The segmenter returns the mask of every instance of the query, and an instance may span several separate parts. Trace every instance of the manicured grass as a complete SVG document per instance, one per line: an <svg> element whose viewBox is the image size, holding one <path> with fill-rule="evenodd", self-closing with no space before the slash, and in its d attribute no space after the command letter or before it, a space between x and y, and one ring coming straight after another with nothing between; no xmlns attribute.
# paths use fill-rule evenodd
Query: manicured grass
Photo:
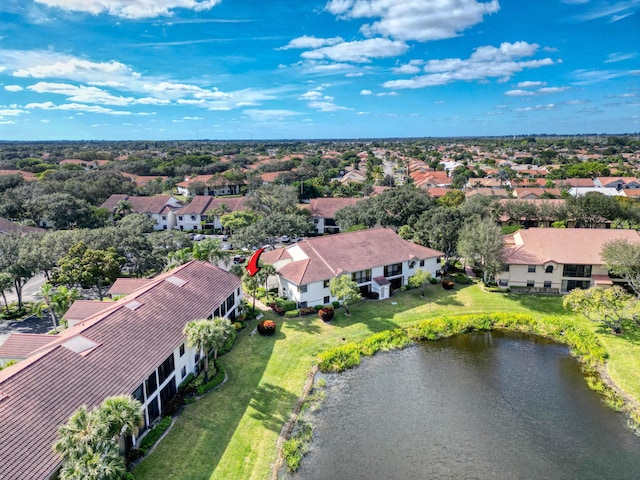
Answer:
<svg viewBox="0 0 640 480"><path fill-rule="evenodd" d="M479 286L456 287L454 291L444 291L438 284L428 287L424 299L418 290L400 293L386 301L367 301L350 307L351 315L347 316L342 308L337 311L333 322L323 323L315 315L286 320L268 313L267 317L276 319L278 331L273 337L249 336L256 323L242 331L233 350L219 359L230 376L226 384L185 408L172 429L151 455L134 469L135 479L269 479L271 467L276 458L276 444L278 436L303 389L306 377L321 351L350 342L358 342L376 332L414 324L425 319L461 313L508 312L528 313L534 316L573 316L562 309L562 296L512 295L483 292ZM603 332L599 337L611 355L609 368L611 377L627 392L640 400L640 382L636 373L640 370L640 333L630 331L619 338ZM597 325L581 318L576 320L597 331Z"/></svg>

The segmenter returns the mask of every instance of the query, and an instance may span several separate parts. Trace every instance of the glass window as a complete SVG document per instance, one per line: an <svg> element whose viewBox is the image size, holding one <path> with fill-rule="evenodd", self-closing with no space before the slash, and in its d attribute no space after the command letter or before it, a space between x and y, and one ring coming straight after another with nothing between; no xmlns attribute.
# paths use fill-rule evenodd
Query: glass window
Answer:
<svg viewBox="0 0 640 480"><path fill-rule="evenodd" d="M398 264L389 265L384 267L384 276L387 277L394 276L402 274L403 268L401 267L403 267L402 263L396 263Z"/></svg>
<svg viewBox="0 0 640 480"><path fill-rule="evenodd" d="M147 398L151 396L155 391L157 388L157 380L156 373L155 371L147 378L146 383L146 392Z"/></svg>
<svg viewBox="0 0 640 480"><path fill-rule="evenodd" d="M591 265L564 265L563 272L563 277L581 277L586 278L591 277L591 273L592 267Z"/></svg>
<svg viewBox="0 0 640 480"><path fill-rule="evenodd" d="M173 379L160 391L160 398L162 409L166 409L169 403L176 394L176 390L175 383Z"/></svg>
<svg viewBox="0 0 640 480"><path fill-rule="evenodd" d="M184 356L185 352L185 344L182 344L180 347L179 353L180 357Z"/></svg>
<svg viewBox="0 0 640 480"><path fill-rule="evenodd" d="M550 281L544 281L544 288L551 288L552 284L552 282Z"/></svg>
<svg viewBox="0 0 640 480"><path fill-rule="evenodd" d="M352 274L352 280L359 284L362 283L371 281L371 269L361 271L353 273Z"/></svg>
<svg viewBox="0 0 640 480"><path fill-rule="evenodd" d="M330 280L324 280L323 284L323 288L329 288L330 284Z"/></svg>
<svg viewBox="0 0 640 480"><path fill-rule="evenodd" d="M535 273L536 271L536 265L528 265L528 273Z"/></svg>
<svg viewBox="0 0 640 480"><path fill-rule="evenodd" d="M499 286L502 287L507 287L508 285L508 280L504 279L500 279L499 282Z"/></svg>
<svg viewBox="0 0 640 480"><path fill-rule="evenodd" d="M149 420L149 423L151 423L156 419L158 418L160 413L158 403L158 398L156 395L149 403L147 407L147 412Z"/></svg>
<svg viewBox="0 0 640 480"><path fill-rule="evenodd" d="M534 287L535 285L535 281L533 280L527 280L527 287Z"/></svg>
<svg viewBox="0 0 640 480"><path fill-rule="evenodd" d="M553 265L548 265L545 269L545 273L553 273L554 268Z"/></svg>
<svg viewBox="0 0 640 480"><path fill-rule="evenodd" d="M235 297L234 293L230 293L232 294L226 299L226 305L227 311L230 311L233 307L235 303Z"/></svg>
<svg viewBox="0 0 640 480"><path fill-rule="evenodd" d="M181 370L181 379L184 379L187 374L187 371L186 366L183 366Z"/></svg>
<svg viewBox="0 0 640 480"><path fill-rule="evenodd" d="M300 288L300 293L307 293L307 285L301 285Z"/></svg>
<svg viewBox="0 0 640 480"><path fill-rule="evenodd" d="M158 369L159 383L161 384L175 371L174 357L173 352L161 365Z"/></svg>
<svg viewBox="0 0 640 480"><path fill-rule="evenodd" d="M425 265L425 260L420 260L420 267L424 267Z"/></svg>
<svg viewBox="0 0 640 480"><path fill-rule="evenodd" d="M134 398L142 403L144 403L144 391L143 384L140 384L132 394L133 398Z"/></svg>

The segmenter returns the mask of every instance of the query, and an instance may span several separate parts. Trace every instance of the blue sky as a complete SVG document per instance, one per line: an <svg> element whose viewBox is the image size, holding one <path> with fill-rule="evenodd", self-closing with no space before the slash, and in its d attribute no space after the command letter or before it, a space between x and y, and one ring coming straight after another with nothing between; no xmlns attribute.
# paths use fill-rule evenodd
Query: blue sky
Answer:
<svg viewBox="0 0 640 480"><path fill-rule="evenodd" d="M538 134L627 133L640 132L640 0L300 0L1 0L0 5L0 140L241 139L355 138Z"/></svg>

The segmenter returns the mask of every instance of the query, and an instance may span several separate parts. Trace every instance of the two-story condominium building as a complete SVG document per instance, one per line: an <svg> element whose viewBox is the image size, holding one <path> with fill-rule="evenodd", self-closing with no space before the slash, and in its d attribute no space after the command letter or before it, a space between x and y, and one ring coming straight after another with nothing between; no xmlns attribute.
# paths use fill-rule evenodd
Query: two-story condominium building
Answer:
<svg viewBox="0 0 640 480"><path fill-rule="evenodd" d="M326 198L319 198L311 199L308 206L314 225L315 233L328 234L338 233L340 228L335 221L335 213L342 208L355 205L357 202L362 200L362 198L334 198L328 197Z"/></svg>
<svg viewBox="0 0 640 480"><path fill-rule="evenodd" d="M183 329L190 320L216 316L234 318L241 301L241 285L238 277L206 262L193 261L157 277L144 286L116 302L104 302L104 309L50 339L46 344L31 342L35 349L23 356L24 360L0 372L0 479L37 479L54 478L62 460L51 448L57 438L57 427L64 424L79 406L95 407L110 396L130 394L142 403L144 411L144 428L159 418L189 372L195 371L199 353L186 344Z"/></svg>
<svg viewBox="0 0 640 480"><path fill-rule="evenodd" d="M176 219L175 210L182 207L182 203L171 195L139 196L132 196L121 194L112 194L100 207L112 211L120 201L127 201L131 206L131 213L137 213L146 215L155 221L154 230L168 230L173 229L176 225Z"/></svg>
<svg viewBox="0 0 640 480"><path fill-rule="evenodd" d="M175 228L186 231L200 230L205 229L221 229L222 225L220 219L224 214L245 209L245 205L246 197L230 197L222 198L199 195L193 197L190 203L175 211L176 219L176 223Z"/></svg>
<svg viewBox="0 0 640 480"><path fill-rule="evenodd" d="M297 302L300 307L328 304L337 299L330 294L329 282L334 277L345 274L350 276L358 285L363 294L376 293L380 299L388 298L391 294L391 289L406 285L409 278L419 270L426 270L435 278L440 267L439 258L444 253L401 239L392 229L380 228L306 239L288 247L263 253L262 260L273 265L277 273L279 294Z"/></svg>
<svg viewBox="0 0 640 480"><path fill-rule="evenodd" d="M609 241L621 239L633 243L640 242L640 235L634 230L612 229L580 229L530 228L505 236L504 269L497 277L498 286L535 292L565 293L575 288L589 288L593 286L610 286L616 283L623 283L621 279L610 278L601 255L602 248Z"/></svg>

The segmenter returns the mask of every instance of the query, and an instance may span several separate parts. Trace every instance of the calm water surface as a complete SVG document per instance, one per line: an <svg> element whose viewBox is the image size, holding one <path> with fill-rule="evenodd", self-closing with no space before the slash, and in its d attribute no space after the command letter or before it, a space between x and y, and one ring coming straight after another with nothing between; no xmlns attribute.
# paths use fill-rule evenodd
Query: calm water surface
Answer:
<svg viewBox="0 0 640 480"><path fill-rule="evenodd" d="M599 396L588 389L576 360L570 357L566 348L538 338L503 332L490 332L464 335L399 351L379 354L366 360L357 368L339 375L327 375L327 400L314 416L314 437L310 452L293 478L301 480L418 479L503 479L640 480L640 441L626 426L626 418L606 408Z"/></svg>

